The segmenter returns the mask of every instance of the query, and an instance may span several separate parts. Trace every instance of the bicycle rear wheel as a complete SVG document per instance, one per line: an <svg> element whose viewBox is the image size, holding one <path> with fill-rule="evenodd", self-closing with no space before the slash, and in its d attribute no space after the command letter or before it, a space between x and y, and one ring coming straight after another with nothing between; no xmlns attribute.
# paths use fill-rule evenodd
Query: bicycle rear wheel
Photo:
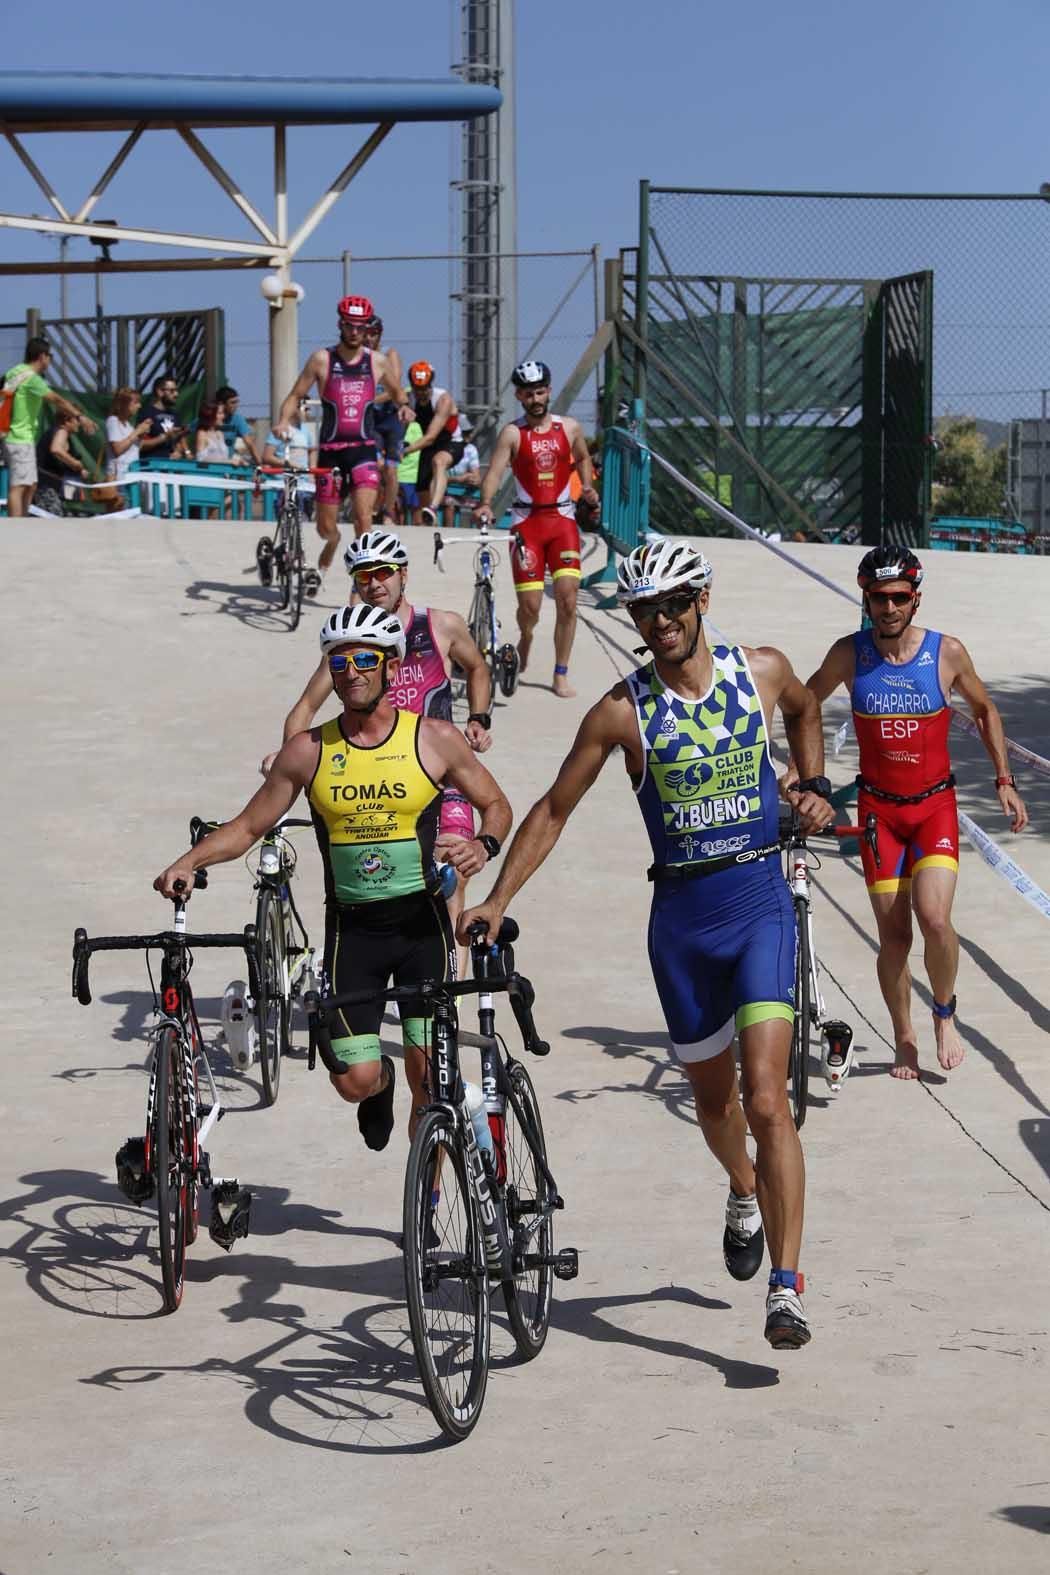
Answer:
<svg viewBox="0 0 1050 1575"><path fill-rule="evenodd" d="M811 1028L810 991L811 973L808 916L808 904L796 898L794 905L797 929L797 944L795 970L794 1020L792 1037L790 1065L791 1093L795 1127L800 1130L805 1120L808 1102L809 1054Z"/></svg>
<svg viewBox="0 0 1050 1575"><path fill-rule="evenodd" d="M487 1384L491 1336L489 1283L475 1200L467 1182L461 1137L448 1110L433 1109L424 1112L412 1141L405 1182L403 1225L405 1283L413 1346L428 1405L445 1435L457 1442L467 1438L480 1416Z"/></svg>
<svg viewBox="0 0 1050 1575"><path fill-rule="evenodd" d="M295 632L300 621L303 595L304 567L301 522L301 518L297 513L289 523L286 539L287 543L288 564L287 601L290 632Z"/></svg>
<svg viewBox="0 0 1050 1575"><path fill-rule="evenodd" d="M188 1102L183 1085L182 1049L178 1033L173 1027L165 1027L158 1037L156 1049L157 1063L156 1120L153 1145L153 1161L156 1183L161 1261L165 1307L171 1313L178 1308L183 1294L185 1261L188 1193L192 1178L192 1140L188 1130Z"/></svg>
<svg viewBox="0 0 1050 1575"><path fill-rule="evenodd" d="M504 1195L515 1264L520 1253L529 1259L553 1257L553 1225L550 1215L530 1234L538 1216L549 1201L551 1191L527 1142L523 1125L512 1100L507 1101L505 1136L507 1174ZM549 1262L525 1267L502 1285L509 1323L521 1358L528 1362L541 1352L549 1330L552 1300L553 1270ZM545 1162L546 1147L536 1094L530 1076L522 1064L512 1063L508 1069L513 1092Z"/></svg>
<svg viewBox="0 0 1050 1575"><path fill-rule="evenodd" d="M259 998L256 1004L260 1061L264 1103L271 1107L278 1097L282 1056L288 1049L289 1003L285 988L285 964L283 932L277 892L265 885L259 894L256 923Z"/></svg>

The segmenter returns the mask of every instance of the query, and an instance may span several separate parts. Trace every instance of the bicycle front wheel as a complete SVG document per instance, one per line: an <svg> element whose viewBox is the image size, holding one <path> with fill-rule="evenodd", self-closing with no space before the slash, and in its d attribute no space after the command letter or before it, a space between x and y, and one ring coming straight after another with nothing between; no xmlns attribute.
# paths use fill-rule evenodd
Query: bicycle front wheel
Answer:
<svg viewBox="0 0 1050 1575"><path fill-rule="evenodd" d="M287 602L290 632L295 632L300 621L303 596L303 582L304 570L301 519L297 513L290 522L286 534L286 549L288 556Z"/></svg>
<svg viewBox="0 0 1050 1575"><path fill-rule="evenodd" d="M797 929L797 943L795 969L794 1019L790 1063L791 1093L795 1127L800 1130L805 1120L808 1100L810 1036L811 1032L810 989L811 970L808 917L809 913L808 904L797 898L794 904Z"/></svg>
<svg viewBox="0 0 1050 1575"><path fill-rule="evenodd" d="M553 1223L549 1213L537 1229L537 1222L550 1202L550 1191L535 1155L526 1138L526 1128L546 1164L546 1147L537 1099L531 1079L524 1066L515 1062L508 1068L514 1099L508 1099L505 1126L506 1165L507 1169L504 1195L515 1266L522 1258L522 1270L503 1282L503 1293L509 1322L520 1357L528 1362L541 1352L549 1330L552 1300L553 1270L549 1261L553 1255Z"/></svg>
<svg viewBox="0 0 1050 1575"><path fill-rule="evenodd" d="M493 643L492 592L487 583L483 582L476 585L468 619L468 628L474 642L485 657L487 662L491 662L494 656Z"/></svg>
<svg viewBox="0 0 1050 1575"><path fill-rule="evenodd" d="M444 1434L456 1442L466 1439L478 1421L486 1392L490 1351L490 1308L489 1285L477 1208L467 1180L461 1138L451 1114L444 1109L430 1109L422 1115L411 1145L405 1184L403 1224L405 1282L413 1346L427 1401Z"/></svg>
<svg viewBox="0 0 1050 1575"><path fill-rule="evenodd" d="M175 1027L165 1027L158 1036L156 1049L157 1071L155 1130L153 1136L153 1161L156 1183L161 1261L165 1308L171 1313L178 1308L183 1294L186 1244L187 1210L192 1167L192 1137L188 1128L188 1101L182 1078L183 1068L181 1041Z"/></svg>
<svg viewBox="0 0 1050 1575"><path fill-rule="evenodd" d="M259 998L256 1004L260 1061L264 1103L272 1107L278 1096L282 1055L288 1050L289 1003L285 987L285 956L279 896L270 886L264 886L258 898L256 925Z"/></svg>

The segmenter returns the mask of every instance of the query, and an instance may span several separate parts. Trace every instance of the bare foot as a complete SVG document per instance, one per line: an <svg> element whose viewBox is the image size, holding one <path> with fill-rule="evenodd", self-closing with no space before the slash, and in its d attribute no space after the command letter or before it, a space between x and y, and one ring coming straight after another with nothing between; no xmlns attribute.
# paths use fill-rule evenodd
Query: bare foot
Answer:
<svg viewBox="0 0 1050 1575"><path fill-rule="evenodd" d="M911 1042L906 1042L898 1045L895 1054L895 1063L890 1072L891 1076L901 1080L916 1080L919 1076L917 1044Z"/></svg>
<svg viewBox="0 0 1050 1575"><path fill-rule="evenodd" d="M950 1071L958 1067L964 1059L964 1049L960 1039L954 1016L947 1019L940 1018L934 1014L934 1025L938 1061L943 1070Z"/></svg>
<svg viewBox="0 0 1050 1575"><path fill-rule="evenodd" d="M560 698L576 698L577 692L570 684L566 675L555 674L552 683L553 693Z"/></svg>
<svg viewBox="0 0 1050 1575"><path fill-rule="evenodd" d="M517 648L519 663L519 673L523 673L526 669L528 664L528 659L531 648L532 640L531 636L527 638L523 636L519 639Z"/></svg>

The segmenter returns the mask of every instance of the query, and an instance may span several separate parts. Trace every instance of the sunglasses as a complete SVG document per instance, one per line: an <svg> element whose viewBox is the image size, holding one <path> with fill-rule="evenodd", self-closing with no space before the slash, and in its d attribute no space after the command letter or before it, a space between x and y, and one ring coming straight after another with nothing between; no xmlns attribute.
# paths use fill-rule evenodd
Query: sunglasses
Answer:
<svg viewBox="0 0 1050 1575"><path fill-rule="evenodd" d="M868 593L870 602L877 605L899 607L905 606L914 599L914 592L883 592L873 591Z"/></svg>
<svg viewBox="0 0 1050 1575"><path fill-rule="evenodd" d="M651 621L661 612L670 620L680 616L694 605L697 593L691 590L669 595L660 599L636 601L629 604L628 609L633 619L638 623Z"/></svg>
<svg viewBox="0 0 1050 1575"><path fill-rule="evenodd" d="M383 583L398 571L395 565L381 565L371 569L360 569L353 572L353 579L355 584L362 587L366 586L373 580Z"/></svg>
<svg viewBox="0 0 1050 1575"><path fill-rule="evenodd" d="M350 666L359 673L367 673L375 671L384 659L383 653L371 650L333 654L328 657L329 670L334 675L345 673Z"/></svg>

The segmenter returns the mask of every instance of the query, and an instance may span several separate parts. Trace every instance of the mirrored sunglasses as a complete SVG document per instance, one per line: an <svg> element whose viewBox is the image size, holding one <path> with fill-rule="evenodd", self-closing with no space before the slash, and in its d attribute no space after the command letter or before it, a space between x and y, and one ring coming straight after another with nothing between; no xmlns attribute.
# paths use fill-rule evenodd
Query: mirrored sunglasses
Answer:
<svg viewBox="0 0 1050 1575"><path fill-rule="evenodd" d="M351 666L357 673L367 673L377 670L385 655L379 651L367 650L347 653L335 653L328 657L329 670L333 675L342 674Z"/></svg>

